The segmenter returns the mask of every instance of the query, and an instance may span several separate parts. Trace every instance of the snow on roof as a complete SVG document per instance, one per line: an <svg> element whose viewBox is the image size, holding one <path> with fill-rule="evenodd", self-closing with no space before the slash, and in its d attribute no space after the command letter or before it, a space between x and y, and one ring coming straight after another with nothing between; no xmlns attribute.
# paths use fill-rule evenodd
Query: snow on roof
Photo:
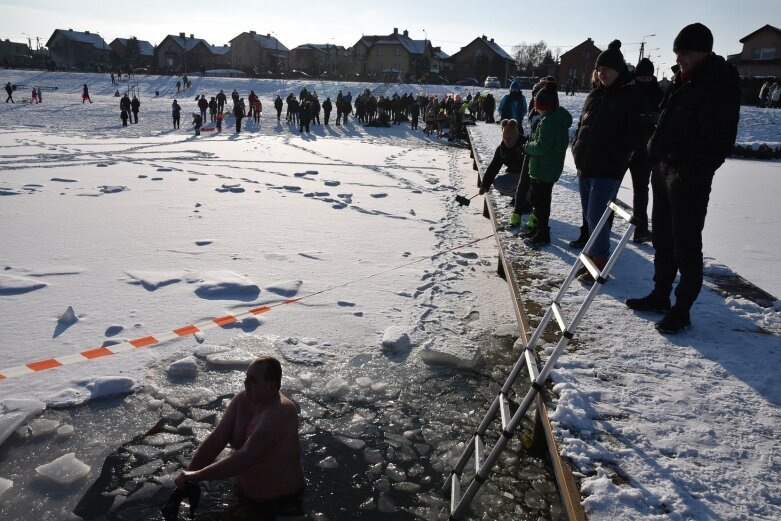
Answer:
<svg viewBox="0 0 781 521"><path fill-rule="evenodd" d="M427 40L414 40L404 35L395 33L387 36L373 37L364 37L360 40L368 47L375 45L402 45L410 54L423 54L425 51Z"/></svg>
<svg viewBox="0 0 781 521"><path fill-rule="evenodd" d="M266 49L280 51L289 51L289 49L284 45L275 37L271 37L270 35L252 34L250 33L258 44L262 47Z"/></svg>
<svg viewBox="0 0 781 521"><path fill-rule="evenodd" d="M168 35L166 38L170 39L178 45L187 51L190 51L200 43L202 42L208 47L210 47L210 44L204 40L199 38L189 37L182 37L178 35Z"/></svg>
<svg viewBox="0 0 781 521"><path fill-rule="evenodd" d="M150 43L148 41L138 40L139 50L140 54L146 56L154 56L154 46ZM116 40L120 42L125 46L127 46L130 40L126 38L117 38Z"/></svg>
<svg viewBox="0 0 781 521"><path fill-rule="evenodd" d="M513 61L513 58L508 54L496 43L492 41L487 39L483 39L483 42L492 50L498 55L504 59L508 60Z"/></svg>
<svg viewBox="0 0 781 521"><path fill-rule="evenodd" d="M325 55L328 51L327 44L313 44L308 43L297 46L292 50L304 50L309 49L324 53ZM333 47L335 46L330 46Z"/></svg>
<svg viewBox="0 0 781 521"><path fill-rule="evenodd" d="M441 50L435 50L434 53L434 57L443 60L448 59L450 56L448 54Z"/></svg>
<svg viewBox="0 0 781 521"><path fill-rule="evenodd" d="M227 54L230 50L230 46L220 46L208 45L208 47L212 53L212 54L217 55L223 55Z"/></svg>
<svg viewBox="0 0 781 521"><path fill-rule="evenodd" d="M81 43L92 44L95 48L107 50L110 48L100 35L88 32L82 32L70 30L56 29L47 43L47 48L52 40L58 33L62 34L65 39L75 42Z"/></svg>

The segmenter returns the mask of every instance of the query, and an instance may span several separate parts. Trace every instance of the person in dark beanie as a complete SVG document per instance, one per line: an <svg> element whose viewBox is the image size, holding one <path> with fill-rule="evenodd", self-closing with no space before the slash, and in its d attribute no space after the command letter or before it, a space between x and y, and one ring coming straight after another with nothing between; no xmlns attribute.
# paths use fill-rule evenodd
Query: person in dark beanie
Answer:
<svg viewBox="0 0 781 521"><path fill-rule="evenodd" d="M649 184L651 172L651 167L647 152L647 143L654 130L659 114L659 106L663 97L663 93L654 75L654 64L647 58L643 58L635 68L635 78L636 84L643 96L643 140L635 151L629 164L633 189L633 214L637 221L633 239L634 243L643 243L651 240L651 234L648 227L648 218L647 209L649 197Z"/></svg>
<svg viewBox="0 0 781 521"><path fill-rule="evenodd" d="M690 326L690 311L702 287L703 277L702 235L713 176L733 148L736 138L740 107L739 75L734 66L712 52L713 37L709 29L702 24L696 23L683 28L675 39L673 49L676 55L675 75L663 99L658 124L648 144L649 157L653 166L652 175L653 206L652 219L653 244L655 249L654 268L654 288L647 297L628 299L625 305L634 310L664 313L664 317L656 323L656 329L663 333L674 334ZM670 294L677 273L681 277L675 290L676 304L671 307Z"/></svg>
<svg viewBox="0 0 781 521"><path fill-rule="evenodd" d="M502 135L502 141L497 148L493 158L486 170L480 184L479 193L484 194L491 188L496 179L496 189L504 195L512 197L519 179L525 156L523 149L526 139L522 136L520 124L513 119L501 121ZM505 175L496 177L503 165L507 166Z"/></svg>
<svg viewBox="0 0 781 521"><path fill-rule="evenodd" d="M622 179L628 167L630 158L642 140L642 96L635 85L634 79L625 62L620 49L621 41L615 40L597 57L596 66L599 84L586 98L572 147L572 152L578 172L583 219L588 225L588 234L592 235L609 202L615 198ZM610 222L602 228L587 254L600 270L606 265L610 252ZM593 283L594 279L588 270L582 270L579 280L585 283Z"/></svg>
<svg viewBox="0 0 781 521"><path fill-rule="evenodd" d="M521 85L517 80L513 80L510 87L510 92L501 99L498 109L502 120L507 119L514 119L518 122L521 122L527 111L527 102L521 90Z"/></svg>
<svg viewBox="0 0 781 521"><path fill-rule="evenodd" d="M535 99L535 107L541 118L531 138L524 146L531 182L531 194L536 220L536 230L528 239L531 246L535 247L550 244L550 235L549 220L551 209L552 188L562 174L566 152L569 142L569 131L573 118L567 110L559 106L558 95L555 82L548 82L538 93Z"/></svg>

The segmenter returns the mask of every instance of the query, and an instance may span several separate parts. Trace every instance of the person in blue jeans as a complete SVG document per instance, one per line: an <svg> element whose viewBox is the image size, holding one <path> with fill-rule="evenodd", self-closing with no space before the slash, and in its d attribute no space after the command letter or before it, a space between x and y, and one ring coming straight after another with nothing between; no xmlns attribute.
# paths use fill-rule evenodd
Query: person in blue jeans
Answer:
<svg viewBox="0 0 781 521"><path fill-rule="evenodd" d="M616 39L598 57L596 63L597 85L586 98L572 146L572 151L579 178L581 202L584 222L588 224L589 235L593 235L596 227L609 202L615 198L634 151L642 140L643 126L641 115L643 111L643 99L626 64L620 49L621 43ZM604 227L596 238L588 255L600 270L605 266L610 254L610 223ZM594 279L587 270L583 270L579 279L585 283L593 283Z"/></svg>

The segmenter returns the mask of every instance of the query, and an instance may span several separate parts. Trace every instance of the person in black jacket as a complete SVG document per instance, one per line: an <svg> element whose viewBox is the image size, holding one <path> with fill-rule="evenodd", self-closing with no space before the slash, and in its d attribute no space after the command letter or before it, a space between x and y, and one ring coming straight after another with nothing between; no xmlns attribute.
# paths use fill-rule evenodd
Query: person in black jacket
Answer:
<svg viewBox="0 0 781 521"><path fill-rule="evenodd" d="M236 126L236 133L241 133L241 122L245 115L243 104L239 98L235 103L233 109L233 113L235 118Z"/></svg>
<svg viewBox="0 0 781 521"><path fill-rule="evenodd" d="M305 100L300 106L299 125L299 132L302 133L305 129L307 133L310 133L310 124L312 117L313 112L311 104L309 100Z"/></svg>
<svg viewBox="0 0 781 521"><path fill-rule="evenodd" d="M615 198L633 153L642 140L642 97L620 51L620 42L616 39L597 58L595 67L600 84L586 97L572 148L572 152L578 172L583 219L589 225L589 235L593 233L609 202ZM600 271L606 265L610 252L610 222L604 226L592 245L589 255ZM584 270L580 278L581 282L590 283L594 280L589 271Z"/></svg>
<svg viewBox="0 0 781 521"><path fill-rule="evenodd" d="M130 116L131 106L131 101L127 93L121 98L120 103L120 108L121 112L125 112L129 119ZM124 121L127 118L123 118Z"/></svg>
<svg viewBox="0 0 781 521"><path fill-rule="evenodd" d="M206 122L206 114L209 107L209 103L207 100L205 95L203 95L197 100L197 105L199 109L202 121Z"/></svg>
<svg viewBox="0 0 781 521"><path fill-rule="evenodd" d="M283 106L283 102L280 96L278 94L276 98L274 101L274 106L277 113L277 119L279 123L281 119L281 113Z"/></svg>
<svg viewBox="0 0 781 521"><path fill-rule="evenodd" d="M220 90L216 97L217 102L218 110L219 113L223 113L226 100L226 95L225 95L223 90Z"/></svg>
<svg viewBox="0 0 781 521"><path fill-rule="evenodd" d="M654 64L647 58L643 58L635 68L635 78L637 87L643 95L643 140L635 151L629 164L633 189L633 215L637 221L633 239L634 243L642 243L651 240L651 234L648 228L648 217L647 213L649 186L651 167L647 153L647 142L654 130L659 114L659 106L662 100L663 93L654 75Z"/></svg>
<svg viewBox="0 0 781 521"><path fill-rule="evenodd" d="M660 312L666 314L655 326L660 332L674 334L690 326L690 310L701 290L703 277L702 234L713 176L733 148L736 138L740 107L739 76L734 66L712 52L713 36L706 26L696 23L682 29L674 41L677 65L672 83L663 99L657 127L648 144L649 157L653 166L652 179L653 200L652 227L654 249L654 290L645 297L626 300L627 306L634 310ZM670 308L670 295L675 277L679 272L680 279L675 291L676 303Z"/></svg>
<svg viewBox="0 0 781 521"><path fill-rule="evenodd" d="M497 191L509 197L513 197L520 176L525 156L523 149L526 140L521 133L522 129L516 120L512 119L508 120L501 121L502 135L502 141L497 148L491 162L487 168L481 181L479 193L484 194L495 184ZM504 175L496 178L503 164L507 167Z"/></svg>
<svg viewBox="0 0 781 521"><path fill-rule="evenodd" d="M332 104L330 98L331 97L327 97L325 101L322 103L322 107L324 114L324 125L329 125L329 122L330 114L332 110Z"/></svg>
<svg viewBox="0 0 781 521"><path fill-rule="evenodd" d="M15 103L12 96L14 88L13 87L10 82L8 82L5 87L8 96L6 100L6 103L10 102L9 101L9 99L11 103Z"/></svg>
<svg viewBox="0 0 781 521"><path fill-rule="evenodd" d="M133 116L133 122L134 124L138 124L138 115L140 108L140 102L137 97L137 96L134 95L130 103L131 109Z"/></svg>

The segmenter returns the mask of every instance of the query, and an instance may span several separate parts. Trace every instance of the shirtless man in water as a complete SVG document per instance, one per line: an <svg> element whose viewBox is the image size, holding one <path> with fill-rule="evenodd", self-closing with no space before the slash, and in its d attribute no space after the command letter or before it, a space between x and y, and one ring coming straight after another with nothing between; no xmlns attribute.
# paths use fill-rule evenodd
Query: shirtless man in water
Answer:
<svg viewBox="0 0 781 521"><path fill-rule="evenodd" d="M248 368L244 384L245 388L234 397L218 424L197 450L188 468L175 479L176 487L183 489L186 482L210 481L235 477L240 498L251 505L272 508L281 507L299 497L305 486L298 432L298 414L294 403L280 392L281 368L279 361L272 357L258 357ZM228 443L236 450L231 455L221 460L216 458Z"/></svg>

